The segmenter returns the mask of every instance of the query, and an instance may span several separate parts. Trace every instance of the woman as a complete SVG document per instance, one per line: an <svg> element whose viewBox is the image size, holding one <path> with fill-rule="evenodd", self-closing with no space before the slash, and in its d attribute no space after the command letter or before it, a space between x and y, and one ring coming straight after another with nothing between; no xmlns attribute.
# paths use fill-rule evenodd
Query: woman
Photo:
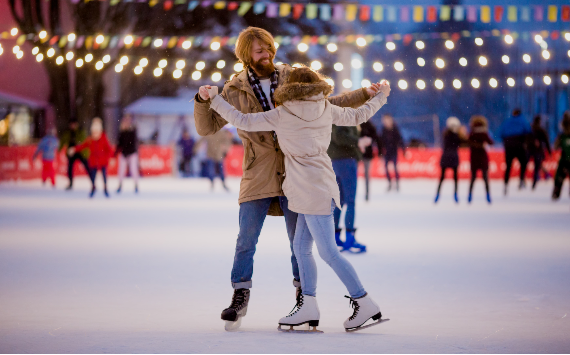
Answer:
<svg viewBox="0 0 570 355"><path fill-rule="evenodd" d="M118 154L118 170L119 186L116 193L120 193L122 189L122 181L126 175L127 167L128 167L131 176L135 183L135 193L138 193L138 180L139 176L138 157L138 141L136 128L133 124L131 115L126 115L121 122L118 142L115 153L116 157Z"/></svg>
<svg viewBox="0 0 570 355"><path fill-rule="evenodd" d="M486 150L486 146L495 144L488 134L488 125L487 120L484 116L476 115L470 119L470 128L471 130L468 141L470 149L471 180L469 189L468 202L472 203L472 193L475 180L477 176L477 171L481 170L483 179L485 184L487 200L490 205L491 201L488 177L489 158Z"/></svg>
<svg viewBox="0 0 570 355"><path fill-rule="evenodd" d="M107 167L112 153L112 149L106 135L103 130L103 125L102 121L98 116L92 120L90 131L91 135L82 143L73 148L71 154L74 154L75 151L80 152L85 149L89 149L90 153L88 160L90 178L92 183L92 189L90 194L90 198L94 196L96 190L95 181L97 171L100 170L103 177L104 185L104 193L106 197L110 197L107 190Z"/></svg>
<svg viewBox="0 0 570 355"><path fill-rule="evenodd" d="M299 68L293 70L287 82L278 88L274 95L276 102L282 104L275 109L261 113L249 114L242 114L217 95L217 86L208 90L212 98L211 108L236 127L248 131L275 131L284 154L286 177L283 184L283 190L289 202L289 208L298 214L294 245L294 251L299 264L302 290L295 310L279 321L280 325L295 325L308 324L315 327L319 322L320 315L316 300L316 266L312 253L312 245L314 239L320 255L333 269L349 291L354 309L353 315L343 323L346 330L357 329L370 319L381 322L381 313L378 306L365 291L353 267L340 253L336 246L333 211L340 201L340 194L336 179L327 150L331 139L332 125L343 126L355 126L368 120L385 102L390 90L389 85L385 83L381 86L380 93L358 109L342 108L330 104L325 98L334 90L322 77L308 68Z"/></svg>
<svg viewBox="0 0 570 355"><path fill-rule="evenodd" d="M377 132L376 127L370 120L361 124L360 138L358 142L358 145L362 153L363 162L364 166L365 182L365 200L368 201L369 199L370 165L373 158L373 144L377 144L379 156L381 153L381 144Z"/></svg>
<svg viewBox="0 0 570 355"><path fill-rule="evenodd" d="M435 199L435 203L438 202L440 195L440 191L445 175L446 169L453 169L454 185L454 199L457 204L458 202L458 195L457 191L458 187L458 170L459 162L458 149L461 143L462 139L459 134L461 123L457 117L448 117L446 124L446 129L443 133L443 153L440 160L441 174L436 196Z"/></svg>
<svg viewBox="0 0 570 355"><path fill-rule="evenodd" d="M403 140L399 130L392 116L387 114L382 117L383 128L380 137L385 163L386 176L389 182L388 191L391 191L392 186L390 174L388 169L388 165L391 161L394 168L396 183L396 191L399 191L399 175L397 167L398 159L398 149L400 148L405 152L405 148Z"/></svg>

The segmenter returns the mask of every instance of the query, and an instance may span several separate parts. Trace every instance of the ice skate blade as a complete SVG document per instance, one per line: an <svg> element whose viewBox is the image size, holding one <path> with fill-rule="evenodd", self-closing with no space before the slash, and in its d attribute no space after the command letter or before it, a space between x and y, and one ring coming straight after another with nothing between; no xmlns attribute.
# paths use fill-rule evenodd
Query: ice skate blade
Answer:
<svg viewBox="0 0 570 355"><path fill-rule="evenodd" d="M287 325L283 325L283 327L289 327L289 329L284 329L283 330L282 325L279 325L277 329L282 332L297 333L322 333L324 332L316 329L318 328L314 327L309 327L309 329L294 329L294 327L292 326Z"/></svg>
<svg viewBox="0 0 570 355"><path fill-rule="evenodd" d="M234 331L239 329L241 325L241 320L242 320L241 316L238 320L234 322L230 321L225 321L225 330L228 331Z"/></svg>
<svg viewBox="0 0 570 355"><path fill-rule="evenodd" d="M345 329L347 333L348 332L353 332L362 330L379 324L385 322L389 321L391 319L378 319L380 320L376 321L375 322L365 326L362 326L350 329Z"/></svg>

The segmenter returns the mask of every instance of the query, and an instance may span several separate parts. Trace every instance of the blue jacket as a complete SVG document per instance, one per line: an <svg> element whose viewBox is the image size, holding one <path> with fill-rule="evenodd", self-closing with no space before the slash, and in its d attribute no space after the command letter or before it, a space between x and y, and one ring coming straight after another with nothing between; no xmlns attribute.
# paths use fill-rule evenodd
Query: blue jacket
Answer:
<svg viewBox="0 0 570 355"><path fill-rule="evenodd" d="M59 140L54 136L49 134L44 137L40 141L34 154L33 158L34 160L41 151L42 155L42 160L47 161L53 161L55 157L55 154L58 148L59 144Z"/></svg>
<svg viewBox="0 0 570 355"><path fill-rule="evenodd" d="M512 116L503 122L500 128L500 135L503 140L510 137L522 136L532 133L530 125L523 115L517 116Z"/></svg>

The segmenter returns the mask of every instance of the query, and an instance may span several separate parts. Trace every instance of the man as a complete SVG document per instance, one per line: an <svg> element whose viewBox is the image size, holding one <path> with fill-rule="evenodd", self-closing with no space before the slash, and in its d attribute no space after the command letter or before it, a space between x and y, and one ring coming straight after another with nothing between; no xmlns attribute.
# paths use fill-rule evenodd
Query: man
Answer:
<svg viewBox="0 0 570 355"><path fill-rule="evenodd" d="M59 150L65 147L67 155L68 161L68 170L69 186L65 189L70 191L73 187L73 169L75 161L79 160L83 165L87 174L89 174L90 169L89 168L87 160L84 154L89 154L85 153L77 152L72 149L82 142L86 139L86 132L79 128L79 124L77 120L72 119L69 124L69 130L64 133L61 141Z"/></svg>
<svg viewBox="0 0 570 355"><path fill-rule="evenodd" d="M293 252L293 241L297 218L297 214L288 210L288 202L282 191L282 184L285 177L284 157L274 132L246 132L237 130L244 146L243 173L240 188L239 202L240 206L239 219L239 232L231 278L234 294L230 306L222 312L221 318L228 322L237 322L234 324L226 323L226 329L239 326L240 318L246 315L252 283L253 261L257 243L266 215L284 216L292 254L291 261L294 278L293 283L297 290L297 301L300 294L300 279L297 261ZM276 53L275 43L271 34L262 28L250 27L241 32L236 45L235 54L244 66L244 70L225 84L221 96L242 113L253 113L271 110L276 106L273 96L275 89L286 81L292 69L289 65L274 65L273 61ZM213 135L228 123L210 108L208 90L209 86L202 86L195 98L194 113L197 131L202 136ZM330 98L331 103L344 107L358 107L379 90L381 84L375 84L367 89L361 89Z"/></svg>
<svg viewBox="0 0 570 355"><path fill-rule="evenodd" d="M506 169L504 179L505 184L504 189L504 193L506 196L508 189L508 184L513 160L517 158L521 166L519 189L525 188L525 176L528 159L526 144L531 131L530 125L521 113L520 109L513 110L512 116L503 122L500 129L500 135L503 140L503 143L505 151Z"/></svg>
<svg viewBox="0 0 570 355"><path fill-rule="evenodd" d="M540 171L543 171L546 179L551 175L544 169L542 164L545 159L545 148L550 156L552 152L547 131L541 126L541 115L536 115L531 128L533 130L529 144L529 155L534 161L534 168L532 189L534 190L539 179Z"/></svg>

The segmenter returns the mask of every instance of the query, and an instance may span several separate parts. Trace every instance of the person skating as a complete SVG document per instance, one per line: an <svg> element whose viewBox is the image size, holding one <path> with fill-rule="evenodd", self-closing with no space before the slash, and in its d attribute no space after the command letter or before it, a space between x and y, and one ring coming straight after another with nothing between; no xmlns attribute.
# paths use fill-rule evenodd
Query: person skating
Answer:
<svg viewBox="0 0 570 355"><path fill-rule="evenodd" d="M500 128L500 135L503 141L505 153L506 167L504 178L504 194L507 195L512 163L515 158L519 161L521 167L520 176L519 189L525 188L525 176L528 160L528 156L526 144L531 131L529 123L521 113L521 109L515 109L510 117L504 121Z"/></svg>
<svg viewBox="0 0 570 355"><path fill-rule="evenodd" d="M214 134L203 138L196 144L199 148L202 144L206 144L206 154L207 158L206 163L206 168L207 176L211 182L211 189L214 190L214 180L217 175L220 179L224 190L229 191L229 190L225 182L224 160L228 152L231 147L233 138L231 133L226 129L222 129Z"/></svg>
<svg viewBox="0 0 570 355"><path fill-rule="evenodd" d="M379 94L357 109L341 108L330 103L326 99L333 89L320 75L308 68L302 67L292 71L287 82L275 91L275 101L282 104L275 109L266 112L245 114L238 111L217 94L217 87L212 87L209 91L209 96L213 97L211 108L239 129L252 132L274 130L280 138L280 145L285 155L285 167L286 175L283 185L283 190L289 202L289 208L298 214L294 243L294 250L300 270L302 289L300 299L295 310L279 320L279 325L293 326L307 324L316 327L321 319L316 299L316 284L317 272L312 253L313 240L315 241L320 255L323 259L336 273L350 293L350 300L354 307L353 315L344 322L344 326L347 331L357 329L369 320L381 321L382 315L378 306L366 292L351 264L341 255L334 242L334 211L340 204L340 191L337 185L332 162L327 152L333 130L332 125L339 127L357 125L367 120L385 104L390 91L390 86L386 82L381 86Z"/></svg>
<svg viewBox="0 0 570 355"><path fill-rule="evenodd" d="M454 181L454 199L457 204L458 202L458 172L459 160L458 149L463 138L459 136L459 131L461 124L457 117L449 117L446 122L446 128L443 133L443 151L440 162L441 174L435 199L435 203L439 201L441 187L445 176L446 169L452 169Z"/></svg>
<svg viewBox="0 0 570 355"><path fill-rule="evenodd" d="M87 135L85 131L79 127L79 123L76 119L72 119L69 124L69 129L62 134L59 150L64 149L66 150L66 154L68 161L68 169L67 169L69 184L66 190L72 190L73 186L74 171L73 173L74 163L78 160L81 162L87 174L89 174L89 166L86 158L87 154L86 152L77 152L74 148L86 139ZM70 154L73 150L74 154Z"/></svg>
<svg viewBox="0 0 570 355"><path fill-rule="evenodd" d="M179 170L182 176L186 177L192 175L192 170L191 166L192 160L194 153L194 141L191 136L188 130L184 129L181 137L177 143L181 150L181 157L179 165Z"/></svg>
<svg viewBox="0 0 570 355"><path fill-rule="evenodd" d="M120 129L115 155L118 156L118 173L119 185L116 193L120 193L122 189L122 183L127 171L127 166L135 185L135 193L138 193L139 165L138 154L138 142L137 131L132 119L132 115L127 115L121 120Z"/></svg>
<svg viewBox="0 0 570 355"><path fill-rule="evenodd" d="M470 121L470 127L471 131L468 140L470 151L471 179L469 189L468 202L472 203L472 195L474 183L477 176L477 172L481 170L483 179L485 184L487 202L491 204L491 198L489 186L489 179L488 174L489 160L486 148L486 146L495 144L488 134L488 123L486 118L479 115L474 115Z"/></svg>
<svg viewBox="0 0 570 355"><path fill-rule="evenodd" d="M256 246L266 216L285 216L286 228L290 243L292 271L297 294L300 287L300 278L296 258L293 251L293 241L298 214L288 209L288 199L284 196L282 186L285 171L284 164L284 156L280 148L278 138L272 131L258 132L237 131L244 145L243 171L239 196L239 231L231 277L234 293L230 306L222 311L221 318L227 322L228 329L233 329L238 326L242 316L246 314L253 274L253 258L256 250ZM274 91L287 80L292 68L286 64L274 66L273 62L276 52L274 39L270 33L260 28L250 27L240 33L237 41L235 53L245 69L225 84L221 94L230 104L243 113L262 112L274 108ZM207 90L207 86L203 86L195 97L194 112L197 132L202 136L214 135L228 122L214 111L210 110L210 102ZM374 84L369 87L342 94L328 99L333 104L343 107L358 107L378 91L380 85Z"/></svg>
<svg viewBox="0 0 570 355"><path fill-rule="evenodd" d="M564 180L570 176L570 111L566 111L563 116L562 125L563 131L557 138L555 142L555 149L561 149L561 155L556 172L554 189L552 195L552 200L558 200L560 196Z"/></svg>
<svg viewBox="0 0 570 355"><path fill-rule="evenodd" d="M71 153L80 152L85 149L89 149L90 152L88 161L89 167L89 174L92 184L92 189L89 196L93 197L96 191L96 187L95 182L97 171L100 170L104 181L104 193L106 197L109 197L107 186L107 167L111 156L113 152L103 128L102 120L97 117L92 120L90 131L91 135L82 143L73 148Z"/></svg>
<svg viewBox="0 0 570 355"><path fill-rule="evenodd" d="M56 154L58 150L59 141L56 137L57 132L55 128L51 128L48 132L40 141L34 154L33 155L32 160L35 160L40 153L42 156L42 172L41 176L42 182L44 185L48 177L51 181L53 188L55 188L55 176L54 161Z"/></svg>
<svg viewBox="0 0 570 355"><path fill-rule="evenodd" d="M381 144L378 136L376 127L371 121L367 121L360 125L360 138L358 142L358 145L362 153L362 159L364 167L365 183L365 200L368 201L369 197L370 165L372 160L374 156L373 151L373 145L377 144L379 156L381 153Z"/></svg>
<svg viewBox="0 0 570 355"><path fill-rule="evenodd" d="M534 190L539 179L542 170L547 180L551 176L543 167L543 162L545 158L545 149L550 156L552 152L551 149L548 134L545 129L541 125L541 116L537 115L534 119L531 128L532 133L530 138L529 147L529 155L534 161L534 168L532 189Z"/></svg>
<svg viewBox="0 0 570 355"><path fill-rule="evenodd" d="M386 176L389 184L388 187L388 191L392 190L392 185L390 173L388 168L390 161L393 165L395 174L396 186L396 190L399 191L399 174L397 166L398 160L398 150L401 148L405 153L405 146L400 132L391 115L386 114L382 116L382 121L383 127L380 135L380 139L383 150L382 154L384 156Z"/></svg>

